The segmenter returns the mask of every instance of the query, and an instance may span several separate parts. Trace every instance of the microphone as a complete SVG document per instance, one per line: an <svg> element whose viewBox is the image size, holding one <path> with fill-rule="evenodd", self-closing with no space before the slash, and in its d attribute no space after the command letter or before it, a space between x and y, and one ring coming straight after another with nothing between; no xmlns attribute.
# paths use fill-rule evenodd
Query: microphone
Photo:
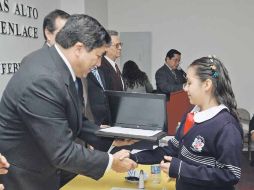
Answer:
<svg viewBox="0 0 254 190"><path fill-rule="evenodd" d="M186 79L187 79L186 76L186 74L183 69L179 66L178 65L177 70L181 72L183 77Z"/></svg>

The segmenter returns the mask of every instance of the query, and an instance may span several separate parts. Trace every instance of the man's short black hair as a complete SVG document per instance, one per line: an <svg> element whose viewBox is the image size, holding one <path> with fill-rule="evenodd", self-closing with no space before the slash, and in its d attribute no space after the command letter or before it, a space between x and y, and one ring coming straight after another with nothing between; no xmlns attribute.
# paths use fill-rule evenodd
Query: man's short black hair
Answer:
<svg viewBox="0 0 254 190"><path fill-rule="evenodd" d="M181 54L178 50L172 49L168 51L166 55L166 59L168 57L170 60L173 56L174 57L175 54L181 55Z"/></svg>
<svg viewBox="0 0 254 190"><path fill-rule="evenodd" d="M111 37L110 36L104 27L95 19L94 18L87 15L81 14L76 14L70 16L67 21L63 28L57 33L56 38L56 42L62 46L63 48L67 49L73 46L78 42L80 42L84 44L88 52L96 48L102 47L104 45L110 45L111 41Z"/></svg>
<svg viewBox="0 0 254 190"><path fill-rule="evenodd" d="M45 30L46 28L49 32L53 33L56 29L55 22L56 18L60 17L60 18L64 19L68 19L68 18L70 15L64 11L62 10L57 9L51 12L47 15L45 17L43 21L43 34L46 41L47 39L47 38L45 34Z"/></svg>

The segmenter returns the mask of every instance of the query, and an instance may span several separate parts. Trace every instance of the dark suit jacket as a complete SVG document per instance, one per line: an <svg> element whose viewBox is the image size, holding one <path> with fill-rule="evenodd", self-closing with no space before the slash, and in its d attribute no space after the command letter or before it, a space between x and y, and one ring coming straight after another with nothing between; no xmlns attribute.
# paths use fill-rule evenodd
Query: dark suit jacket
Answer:
<svg viewBox="0 0 254 190"><path fill-rule="evenodd" d="M120 79L115 70L105 57L103 56L101 61L101 65L98 69L102 71L103 72L106 85L106 90L122 91L124 90L121 78Z"/></svg>
<svg viewBox="0 0 254 190"><path fill-rule="evenodd" d="M90 72L87 77L88 95L88 99L90 106L91 111L93 115L94 120L97 125L102 125L100 124L108 125L111 123L110 120L110 114L108 102L107 98L104 92L104 90L92 72ZM104 151L108 151L113 141L113 139L107 138L101 138L101 139L96 142L98 143L94 143L94 148L98 150ZM104 81L104 76L101 70L97 70L101 78L104 88L106 88L105 79Z"/></svg>
<svg viewBox="0 0 254 190"><path fill-rule="evenodd" d="M90 103L90 107L96 124L99 125L104 124L108 125L110 122L110 115L108 106L108 102L103 88L106 88L105 79L104 81L104 76L101 70L98 70L98 72L102 81L103 85L103 87L100 84L92 72L89 73L87 77L88 95L88 100Z"/></svg>
<svg viewBox="0 0 254 190"><path fill-rule="evenodd" d="M3 94L0 106L0 152L7 158L11 165L8 174L1 177L1 181L8 190L56 190L60 188L60 176L62 170L78 174L82 174L95 179L102 177L108 164L109 157L107 153L96 151L90 151L73 141L77 138L85 139L88 143L93 144L90 140L93 141L92 135L97 126L87 121L82 115L82 105L79 98L71 75L67 67L59 55L54 47L48 48L43 47L24 58L20 69L10 80Z"/></svg>
<svg viewBox="0 0 254 190"><path fill-rule="evenodd" d="M179 91L183 89L183 85L186 81L185 75L186 75L184 71L182 70L175 70L176 75L176 79L172 72L168 67L168 66L164 64L161 68L158 69L155 75L157 90L158 93L166 94L168 95L172 92L174 92Z"/></svg>

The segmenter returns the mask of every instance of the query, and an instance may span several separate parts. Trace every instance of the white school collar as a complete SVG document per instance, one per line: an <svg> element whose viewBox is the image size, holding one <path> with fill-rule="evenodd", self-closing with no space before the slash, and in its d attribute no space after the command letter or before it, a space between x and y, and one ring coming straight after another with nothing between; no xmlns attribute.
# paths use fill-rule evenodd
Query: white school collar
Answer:
<svg viewBox="0 0 254 190"><path fill-rule="evenodd" d="M219 106L212 107L206 110L202 111L200 111L200 107L196 106L193 108L191 112L194 113L194 119L195 123L200 123L208 120L216 116L221 110L225 109L229 110L224 104L220 104Z"/></svg>

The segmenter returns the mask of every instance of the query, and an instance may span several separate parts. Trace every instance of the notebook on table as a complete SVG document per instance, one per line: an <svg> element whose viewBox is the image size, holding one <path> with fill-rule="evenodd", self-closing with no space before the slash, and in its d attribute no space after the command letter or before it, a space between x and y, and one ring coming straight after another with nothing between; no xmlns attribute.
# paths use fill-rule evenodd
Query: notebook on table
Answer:
<svg viewBox="0 0 254 190"><path fill-rule="evenodd" d="M99 136L115 138L126 138L144 140L156 141L167 135L166 134L167 126L166 101L166 96L161 94L136 93L115 91L104 91L108 99L111 116L111 127L99 130L95 133Z"/></svg>

